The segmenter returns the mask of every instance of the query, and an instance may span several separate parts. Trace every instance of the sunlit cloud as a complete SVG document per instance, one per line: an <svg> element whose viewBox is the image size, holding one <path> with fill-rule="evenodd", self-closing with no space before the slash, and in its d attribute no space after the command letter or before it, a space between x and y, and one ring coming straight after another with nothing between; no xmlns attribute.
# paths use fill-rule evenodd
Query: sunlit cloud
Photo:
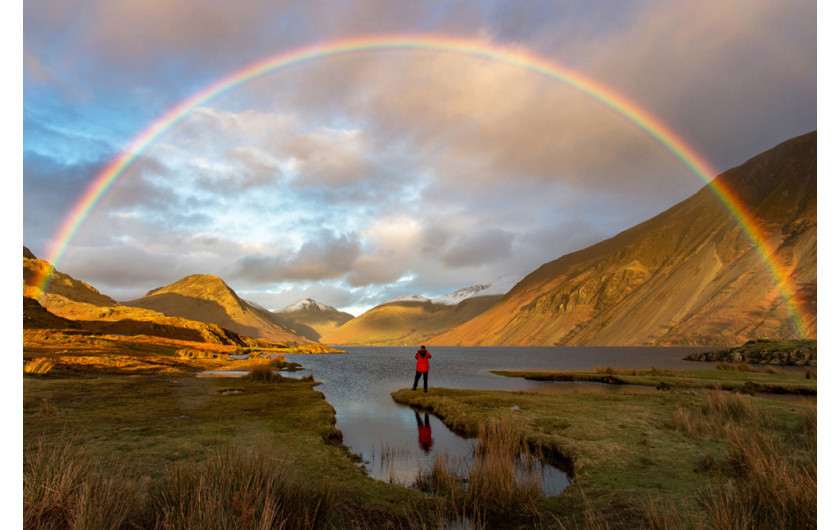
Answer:
<svg viewBox="0 0 840 530"><path fill-rule="evenodd" d="M508 273L518 274L613 235L665 209L699 189L702 183L661 145L612 110L560 82L511 65L452 53L385 50L309 62L265 75L204 104L148 147L91 214L59 268L118 298L128 299L192 273L217 274L261 305L274 309L306 296L340 307L364 308L401 294L436 296ZM431 33L466 38L531 53L593 78L634 100L672 127L721 171L791 137L816 128L816 3L749 1L736 3L645 0L630 3L472 2L397 3L384 0L361 0L346 9L326 0L231 3L214 0L184 0L180 2L35 0L24 2L24 243L41 254L84 188L133 137L188 95L256 60L311 44L362 35Z"/></svg>

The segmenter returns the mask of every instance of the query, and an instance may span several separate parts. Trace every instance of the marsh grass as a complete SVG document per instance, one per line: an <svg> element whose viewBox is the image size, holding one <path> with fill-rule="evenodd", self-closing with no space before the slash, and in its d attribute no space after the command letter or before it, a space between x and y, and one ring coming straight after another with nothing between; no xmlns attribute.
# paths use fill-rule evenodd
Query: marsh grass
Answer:
<svg viewBox="0 0 840 530"><path fill-rule="evenodd" d="M698 405L681 405L676 408L668 421L668 425L688 436L694 437L703 436L715 436L724 433L727 427L736 424L744 426L757 427L768 425L771 419L765 410L754 405L748 398L741 394L722 391L701 391Z"/></svg>
<svg viewBox="0 0 840 530"><path fill-rule="evenodd" d="M503 420L478 427L478 439L471 462L467 467L463 462L450 460L445 454L438 454L430 471L419 474L415 486L445 498L454 512L467 514L471 521L484 521L536 515L541 497L541 477L535 466L525 465L532 457L527 445L522 443L520 435L507 420Z"/></svg>
<svg viewBox="0 0 840 530"><path fill-rule="evenodd" d="M328 482L301 478L290 473L286 464L261 447L238 449L226 445L207 453L204 460L196 464L181 465L169 470L158 481L142 484L125 478L124 469L113 463L97 466L73 440L62 436L60 442L50 446L42 436L35 446L24 453L23 511L25 528L205 528L289 529L322 527L333 516L336 500L333 486Z"/></svg>
<svg viewBox="0 0 840 530"><path fill-rule="evenodd" d="M55 362L46 358L35 358L25 363L24 368L24 373L41 376L45 375L51 371L55 366Z"/></svg>
<svg viewBox="0 0 840 530"><path fill-rule="evenodd" d="M729 452L727 465L729 473L721 476L698 493L698 500L714 528L780 528L803 529L816 528L817 515L816 454L809 451L802 452L755 429L730 429L727 438Z"/></svg>
<svg viewBox="0 0 840 530"><path fill-rule="evenodd" d="M718 362L714 365L716 370L727 371L752 372L758 371L752 366L745 362ZM769 373L783 373L781 372L766 372Z"/></svg>
<svg viewBox="0 0 840 530"><path fill-rule="evenodd" d="M817 370L813 368L809 367L806 367L805 370L804 375L805 379L817 379Z"/></svg>
<svg viewBox="0 0 840 530"><path fill-rule="evenodd" d="M146 524L153 523L154 527L175 528L251 528L255 529L288 528L292 529L321 527L332 517L336 499L334 488L329 482L294 477L285 462L276 458L264 448L236 448L224 446L215 451L208 452L204 461L196 465L176 467L151 489L146 515Z"/></svg>
<svg viewBox="0 0 840 530"><path fill-rule="evenodd" d="M248 374L243 377L251 381L263 383L278 383L284 381L284 377L274 372L274 370L271 366L265 365L263 366L259 366L252 368Z"/></svg>
<svg viewBox="0 0 840 530"><path fill-rule="evenodd" d="M34 446L24 452L23 472L23 528L119 528L128 521L137 505L138 491L136 484L123 479L121 467L112 465L108 466L109 476L105 476L84 452L71 438L61 436L56 444L49 445L45 437L40 437Z"/></svg>

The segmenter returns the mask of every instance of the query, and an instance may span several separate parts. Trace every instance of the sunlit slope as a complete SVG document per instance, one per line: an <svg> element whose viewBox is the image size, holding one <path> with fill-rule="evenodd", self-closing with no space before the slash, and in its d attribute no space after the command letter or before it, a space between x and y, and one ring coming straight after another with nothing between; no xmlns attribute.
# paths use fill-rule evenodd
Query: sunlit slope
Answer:
<svg viewBox="0 0 840 530"><path fill-rule="evenodd" d="M214 324L249 337L266 339L272 341L291 343L306 343L311 341L294 333L275 320L271 313L248 303L243 300L219 277L195 273L167 286L152 290L140 299L124 302L123 305L153 310L174 317L181 317L197 321Z"/></svg>
<svg viewBox="0 0 840 530"><path fill-rule="evenodd" d="M737 345L758 337L802 338L764 261L731 215L707 186L693 196L653 218L600 243L545 264L517 284L499 303L474 319L427 342L442 345ZM793 287L808 307L807 318L812 323L816 308L816 234L817 136L815 131L786 142L717 177L729 184L759 222L761 235L774 261L791 274Z"/></svg>
<svg viewBox="0 0 840 530"><path fill-rule="evenodd" d="M501 297L499 296L486 296L467 299L456 305L445 305L428 302L392 302L375 307L322 337L321 343L333 345L399 345L416 346L479 315Z"/></svg>
<svg viewBox="0 0 840 530"><path fill-rule="evenodd" d="M46 261L38 259L24 246L23 269L23 329L79 330L90 333L134 336L139 335L212 344L258 347L272 345L267 341L243 336L217 325L176 317L170 317L152 310L125 306L100 293L94 288L64 273L56 271L45 294L43 290L44 274L53 272L54 268Z"/></svg>

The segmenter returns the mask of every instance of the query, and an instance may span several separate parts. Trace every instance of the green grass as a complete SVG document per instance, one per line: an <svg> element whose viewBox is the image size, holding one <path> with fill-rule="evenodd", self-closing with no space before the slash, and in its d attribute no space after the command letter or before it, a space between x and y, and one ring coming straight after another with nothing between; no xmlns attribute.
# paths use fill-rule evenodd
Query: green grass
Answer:
<svg viewBox="0 0 840 530"><path fill-rule="evenodd" d="M484 425L507 420L528 445L542 448L549 458L568 459L573 465L575 482L560 495L541 501L534 521L568 528L611 527L615 528L672 527L675 517L681 527L694 528L709 524L714 519L698 499L700 493L719 484L738 483L739 477L726 465L733 450L728 439L728 432L756 433L787 449L791 460L816 458L815 448L799 442L803 428L802 414L808 416L809 406L774 401L743 395L718 392L663 392L643 395L626 393L535 394L515 392L453 390L432 388L427 395L401 389L391 395L398 402L427 409L438 415L453 429L474 434ZM686 431L675 423L674 417L680 410L716 427ZM814 413L810 424L817 424Z"/></svg>
<svg viewBox="0 0 840 530"><path fill-rule="evenodd" d="M716 370L668 370L653 368L649 370L623 369L606 367L590 371L493 371L494 374L511 377L522 377L526 379L546 381L575 381L614 384L627 384L649 386L664 388L707 389L718 389L738 391L749 393L763 392L814 395L817 391L816 377L808 377L807 371L802 373L784 373L752 372L726 369Z"/></svg>
<svg viewBox="0 0 840 530"><path fill-rule="evenodd" d="M99 491L117 480L132 486L120 495L131 495L136 511L125 516L141 527L149 527L148 502L162 502L161 495L186 511L167 515L171 520L198 521L195 507L164 494L152 495L156 491L202 491L205 498L212 495L207 486L232 492L235 486L228 483L207 484L208 473L219 467L237 466L263 473L262 484L289 483L300 485L328 483L332 509L309 517L329 526L407 527L406 518L434 512L417 508L430 502L423 493L372 480L357 467L334 424L334 410L313 387L317 382L284 379L276 382L261 382L243 378L198 378L194 376L162 376L38 377L26 375L23 382L23 432L25 453L32 455L53 452L74 454L83 448L84 458L75 458L83 470L71 475L73 486L69 491ZM254 457L239 463L219 460L233 451L237 453L251 451L282 464L282 478L265 475ZM249 489L237 502L262 506L276 497L251 498ZM231 516L234 499L222 494L228 508L218 521ZM24 471L24 482L39 483L30 466ZM77 493L67 496L70 506L80 506ZM33 501L30 506L57 506L61 503ZM298 495L313 496L312 489L298 488ZM44 510L32 508L28 513L40 518ZM67 511L46 509L53 514ZM159 514L170 513L160 508Z"/></svg>

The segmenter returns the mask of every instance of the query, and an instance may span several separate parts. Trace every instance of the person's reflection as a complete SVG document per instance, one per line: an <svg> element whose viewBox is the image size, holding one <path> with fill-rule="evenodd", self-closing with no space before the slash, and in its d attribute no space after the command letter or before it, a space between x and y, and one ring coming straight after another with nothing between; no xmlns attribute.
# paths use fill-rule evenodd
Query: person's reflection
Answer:
<svg viewBox="0 0 840 530"><path fill-rule="evenodd" d="M420 415L415 410L415 415L418 431L418 446L427 454L429 453L433 445L434 441L431 435L431 427L429 421L429 414L424 412L424 421L421 421Z"/></svg>

